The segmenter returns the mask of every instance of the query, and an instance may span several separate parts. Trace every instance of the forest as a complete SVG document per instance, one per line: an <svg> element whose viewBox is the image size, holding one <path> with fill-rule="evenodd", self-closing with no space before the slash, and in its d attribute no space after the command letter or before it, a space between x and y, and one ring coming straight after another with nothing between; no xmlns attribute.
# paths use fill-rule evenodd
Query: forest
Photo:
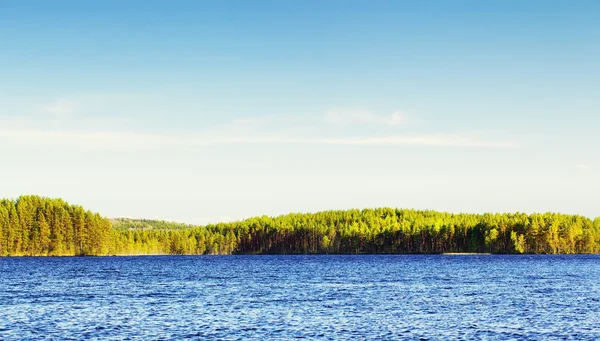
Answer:
<svg viewBox="0 0 600 341"><path fill-rule="evenodd" d="M514 253L550 254L600 253L600 217L593 220L583 216L554 213L533 214L517 213L491 214L458 214L421 210L387 208L342 210L313 213L296 213L273 217L262 216L236 222L197 226L161 221L120 218L109 219L76 205L71 205L62 200L29 195L0 201L0 256L152 255L257 254L405 254L468 253Z"/></svg>

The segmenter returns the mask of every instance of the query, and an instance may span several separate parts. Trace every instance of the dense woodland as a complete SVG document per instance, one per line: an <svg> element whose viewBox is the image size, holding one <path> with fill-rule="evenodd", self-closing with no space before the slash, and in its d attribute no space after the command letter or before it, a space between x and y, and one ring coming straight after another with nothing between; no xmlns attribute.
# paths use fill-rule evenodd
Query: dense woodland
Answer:
<svg viewBox="0 0 600 341"><path fill-rule="evenodd" d="M300 254L341 253L345 254L366 253L433 253L456 252L500 253L600 253L600 218L593 220L580 216L553 213L537 214L457 214L389 208L319 212L312 214L292 214L276 217L257 217L237 222L200 226L149 220L117 219L110 220L76 205L70 205L62 200L31 196L23 196L15 200L0 200L0 255L7 256L39 255L44 256L173 254Z"/></svg>
<svg viewBox="0 0 600 341"><path fill-rule="evenodd" d="M35 196L22 196L15 200L9 200L5 199L0 201L0 255L22 256L30 255L105 255L112 251L111 241L113 237L110 221L96 213L86 211L83 207L69 204L60 199L52 199Z"/></svg>

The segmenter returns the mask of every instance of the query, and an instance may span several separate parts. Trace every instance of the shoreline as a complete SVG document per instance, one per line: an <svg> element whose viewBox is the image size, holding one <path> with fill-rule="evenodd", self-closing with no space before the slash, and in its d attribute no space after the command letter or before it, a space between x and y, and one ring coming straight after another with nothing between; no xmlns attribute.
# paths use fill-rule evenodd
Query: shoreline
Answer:
<svg viewBox="0 0 600 341"><path fill-rule="evenodd" d="M298 254L251 254L246 254L161 254L130 254L108 255L55 255L51 256L37 255L1 256L0 259L17 258L106 258L129 257L225 257L254 256L258 257L265 256L291 256L295 257L300 256L304 257L307 256L567 256L590 255L600 255L596 253L555 253L557 254L541 253L537 254L531 253L524 253L520 254L516 253L431 253L366 253L362 254L350 253L326 253Z"/></svg>

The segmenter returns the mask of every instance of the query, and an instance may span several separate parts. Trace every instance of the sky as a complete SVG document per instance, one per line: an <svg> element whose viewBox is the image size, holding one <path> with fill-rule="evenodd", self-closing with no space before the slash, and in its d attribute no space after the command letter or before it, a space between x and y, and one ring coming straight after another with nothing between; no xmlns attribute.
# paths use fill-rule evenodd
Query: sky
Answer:
<svg viewBox="0 0 600 341"><path fill-rule="evenodd" d="M599 1L492 1L354 1L312 0L292 1L56 1L0 0L0 197L13 198L26 194L59 197L109 217L138 217L201 224L242 219L253 216L354 208L395 207L458 212L558 212L600 217L600 5Z"/></svg>

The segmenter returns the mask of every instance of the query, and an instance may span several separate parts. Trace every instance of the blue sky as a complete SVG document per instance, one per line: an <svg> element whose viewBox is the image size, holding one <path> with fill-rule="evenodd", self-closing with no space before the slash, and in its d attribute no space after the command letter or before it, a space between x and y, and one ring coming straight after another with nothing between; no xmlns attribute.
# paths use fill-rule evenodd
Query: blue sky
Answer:
<svg viewBox="0 0 600 341"><path fill-rule="evenodd" d="M3 198L29 194L60 197L106 215L167 219L201 224L265 214L386 206L463 212L554 211L600 217L600 134L600 3L596 1L50 1L0 1L0 186Z"/></svg>

